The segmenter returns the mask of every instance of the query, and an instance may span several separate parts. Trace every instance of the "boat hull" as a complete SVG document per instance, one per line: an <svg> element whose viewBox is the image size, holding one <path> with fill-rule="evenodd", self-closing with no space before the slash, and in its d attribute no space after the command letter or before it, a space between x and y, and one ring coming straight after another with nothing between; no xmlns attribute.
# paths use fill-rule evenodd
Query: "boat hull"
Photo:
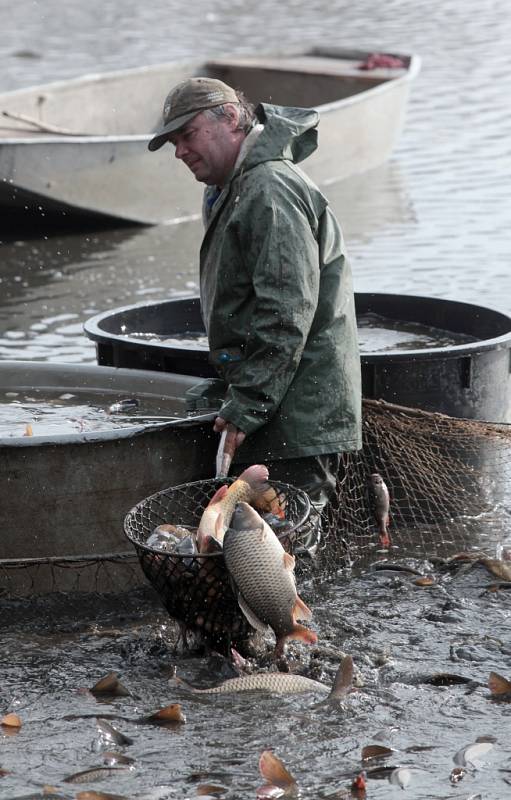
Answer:
<svg viewBox="0 0 511 800"><path fill-rule="evenodd" d="M3 217L30 214L64 222L78 217L96 217L143 224L173 223L199 217L202 188L165 147L153 153L146 150L151 133L158 125L155 112L171 84L187 75L205 73L217 76L243 89L254 102L264 101L316 107L320 113L320 146L304 165L305 170L320 187L375 167L387 160L403 128L411 82L419 69L419 59L406 57L406 68L397 70L379 69L361 72L354 65L367 54L336 52L273 60L238 59L126 71L108 76L93 76L23 91L7 93L0 97L3 107L30 118L41 118L38 98L43 97L48 118L71 130L86 127L99 132L92 135L63 135L35 132L16 120L10 123L16 134L7 136L0 128L0 207ZM94 119L81 125L72 90L87 103L97 96L107 102L108 91L114 92L115 82L134 84L141 97L143 121L126 120L126 131L100 135L111 120ZM65 103L71 106L67 118L61 108ZM323 102L314 102L315 97L322 98Z"/></svg>

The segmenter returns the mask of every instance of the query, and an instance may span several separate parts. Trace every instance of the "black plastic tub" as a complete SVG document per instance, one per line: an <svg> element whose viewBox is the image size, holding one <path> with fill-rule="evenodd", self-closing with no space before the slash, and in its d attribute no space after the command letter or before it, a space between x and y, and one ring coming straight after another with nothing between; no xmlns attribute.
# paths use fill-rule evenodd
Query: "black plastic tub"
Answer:
<svg viewBox="0 0 511 800"><path fill-rule="evenodd" d="M499 311L471 304L428 297L388 294L357 293L355 297L357 317L367 314L375 314L390 320L411 322L472 338L469 343L447 346L379 352L361 352L363 396L398 404L465 418L502 422L511 421L511 317ZM173 372L201 377L212 377L216 374L208 359L208 349L193 342L179 343L173 339L176 335L204 333L198 297L132 305L96 315L85 323L85 332L96 344L98 365ZM144 335L161 337L155 340L143 339Z"/></svg>

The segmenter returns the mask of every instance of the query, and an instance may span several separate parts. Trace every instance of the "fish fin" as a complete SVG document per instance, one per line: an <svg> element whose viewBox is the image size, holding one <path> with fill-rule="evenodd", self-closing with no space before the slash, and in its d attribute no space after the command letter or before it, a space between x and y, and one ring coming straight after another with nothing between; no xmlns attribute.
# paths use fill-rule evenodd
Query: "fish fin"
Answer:
<svg viewBox="0 0 511 800"><path fill-rule="evenodd" d="M303 601L299 596L297 596L293 610L293 619L299 619L306 620L311 619L312 615L312 611Z"/></svg>
<svg viewBox="0 0 511 800"><path fill-rule="evenodd" d="M501 675L495 672L490 672L488 682L488 686L490 690L492 695L499 696L497 695L507 694L511 692L511 681L510 681Z"/></svg>
<svg viewBox="0 0 511 800"><path fill-rule="evenodd" d="M201 553L217 553L222 552L223 548L221 542L216 538L208 534L202 537L200 546L199 551Z"/></svg>
<svg viewBox="0 0 511 800"><path fill-rule="evenodd" d="M227 493L229 489L229 484L225 484L220 486L211 498L207 506L215 504L219 502L224 498Z"/></svg>
<svg viewBox="0 0 511 800"><path fill-rule="evenodd" d="M189 691L194 692L199 691L185 680L181 678L175 673L169 680L169 683L172 683L177 686L182 687Z"/></svg>
<svg viewBox="0 0 511 800"><path fill-rule="evenodd" d="M293 571L295 567L295 557L289 553L285 552L283 556L283 561L284 567L286 570Z"/></svg>
<svg viewBox="0 0 511 800"><path fill-rule="evenodd" d="M259 769L262 777L273 785L285 789L297 784L294 778L285 767L282 761L269 750L262 751L259 761Z"/></svg>
<svg viewBox="0 0 511 800"><path fill-rule="evenodd" d="M268 625L262 622L255 614L248 605L246 601L239 592L237 598L239 606L244 615L250 624L257 630L264 633L268 631Z"/></svg>
<svg viewBox="0 0 511 800"><path fill-rule="evenodd" d="M353 680L353 661L352 656L348 655L343 658L335 676L333 685L328 700L331 701L339 699L351 691Z"/></svg>
<svg viewBox="0 0 511 800"><path fill-rule="evenodd" d="M277 643L275 653L282 653L284 641L287 639L299 640L308 644L317 644L318 638L315 632L304 626L296 623L290 633L280 639L283 641L277 640Z"/></svg>

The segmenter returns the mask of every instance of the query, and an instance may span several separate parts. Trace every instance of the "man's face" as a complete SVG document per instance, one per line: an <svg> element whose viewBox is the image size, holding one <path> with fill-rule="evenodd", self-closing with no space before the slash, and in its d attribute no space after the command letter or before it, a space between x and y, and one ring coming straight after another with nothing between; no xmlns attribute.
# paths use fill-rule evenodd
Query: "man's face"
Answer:
<svg viewBox="0 0 511 800"><path fill-rule="evenodd" d="M203 182L208 185L214 185L223 186L234 166L240 147L240 132L235 130L237 121L226 118L212 118L201 112L179 130L169 135L169 142L175 146L175 156L184 162L194 175L197 181Z"/></svg>

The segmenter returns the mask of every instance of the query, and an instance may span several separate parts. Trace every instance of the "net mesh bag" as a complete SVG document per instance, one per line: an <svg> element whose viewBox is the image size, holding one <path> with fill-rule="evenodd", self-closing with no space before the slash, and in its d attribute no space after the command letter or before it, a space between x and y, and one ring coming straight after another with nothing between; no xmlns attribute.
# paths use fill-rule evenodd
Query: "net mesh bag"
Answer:
<svg viewBox="0 0 511 800"><path fill-rule="evenodd" d="M461 551L483 550L491 555L498 551L506 537L511 538L511 425L456 418L442 414L404 407L381 401L365 399L363 403L363 447L358 453L344 453L334 501L324 514L323 568L335 568L343 557L353 564L375 555L448 558ZM377 523L368 490L368 477L379 472L390 494L390 547L385 550L380 545Z"/></svg>
<svg viewBox="0 0 511 800"><path fill-rule="evenodd" d="M190 633L219 650L227 650L231 645L241 649L254 631L242 614L233 590L222 552L182 554L175 551L167 552L147 545L147 540L157 527L164 524L179 526L183 534L189 531L192 535L196 532L204 510L220 486L233 483L235 477L197 481L166 489L141 501L127 514L124 524L125 534L135 547L143 572L158 594L170 616L179 623L186 644ZM320 521L305 493L290 485L269 481L275 492L275 499L284 516L281 526L275 530L284 549L298 560L308 556L307 544Z"/></svg>

